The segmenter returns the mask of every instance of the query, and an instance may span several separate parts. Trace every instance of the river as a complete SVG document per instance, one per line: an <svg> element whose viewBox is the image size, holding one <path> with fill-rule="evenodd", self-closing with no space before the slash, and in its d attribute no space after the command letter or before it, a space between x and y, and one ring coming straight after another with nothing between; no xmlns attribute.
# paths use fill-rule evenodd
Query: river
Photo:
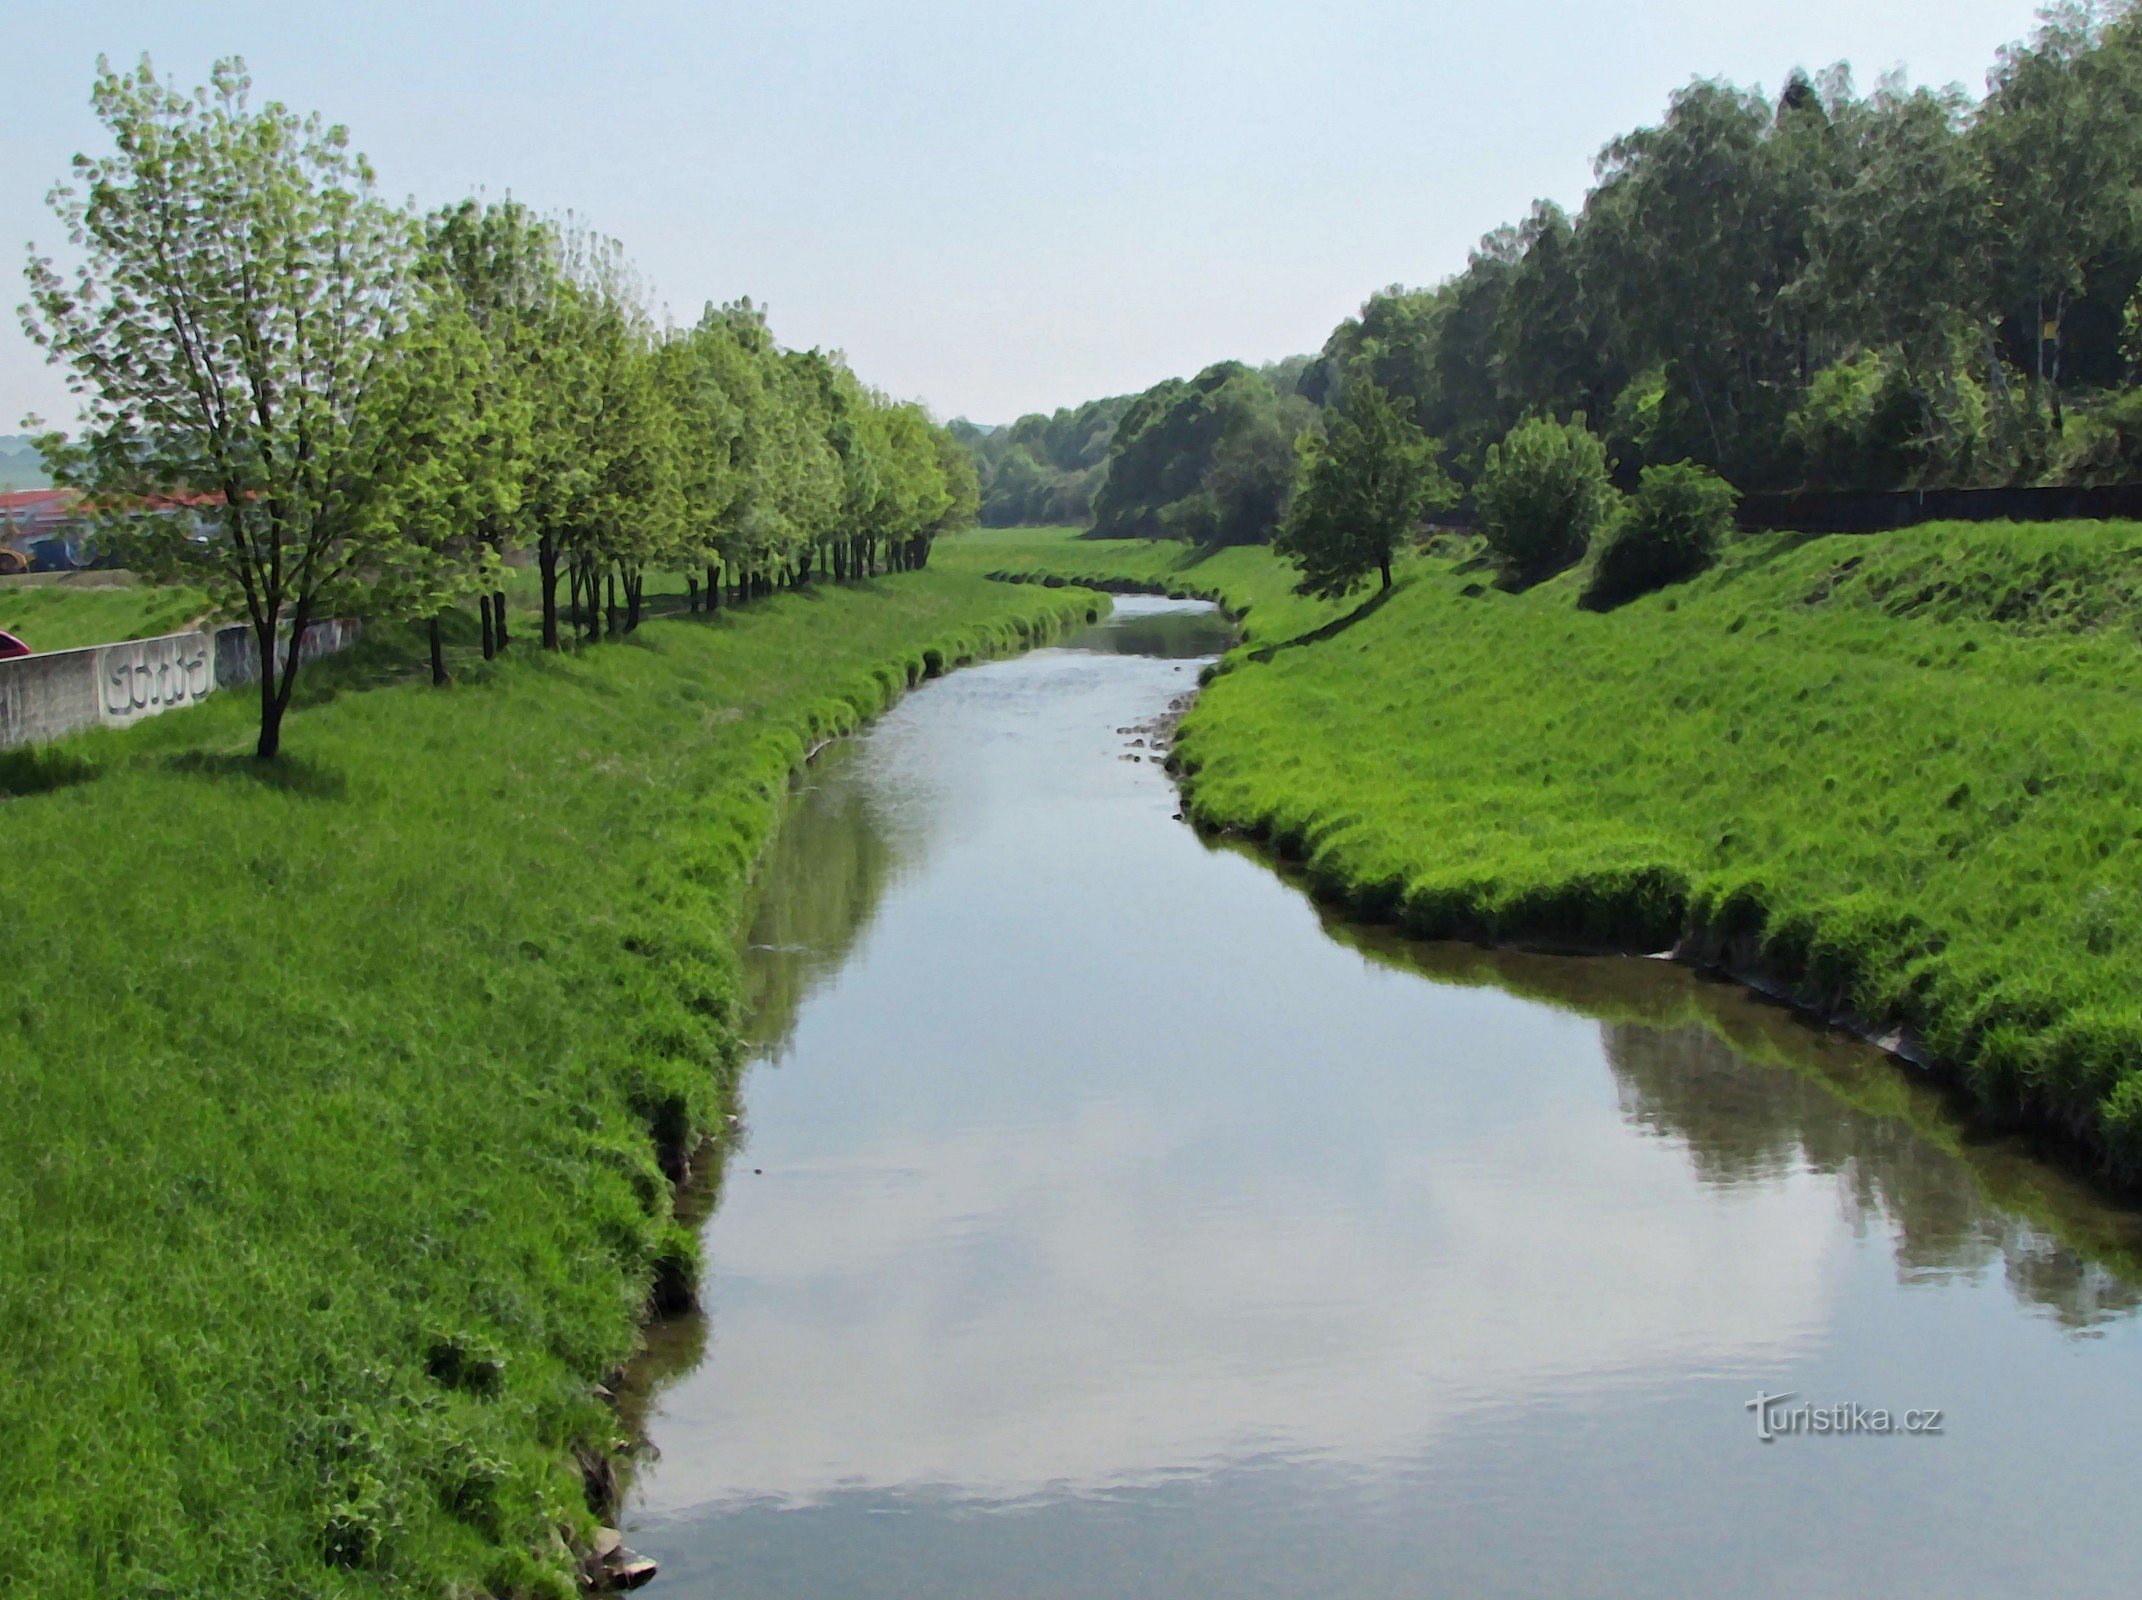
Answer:
<svg viewBox="0 0 2142 1600"><path fill-rule="evenodd" d="M1123 599L1110 620L1063 644L933 681L809 770L769 864L748 957L757 1046L740 1127L708 1185L706 1309L657 1328L634 1408L660 1458L639 1467L626 1510L628 1542L663 1563L656 1596L915 1597L2043 1595L2130 1592L2142 1555L2133 1462L2142 1408L2142 1224L2022 1148L1968 1132L1941 1097L1876 1052L1660 961L1536 957L1407 942L1334 924L1267 863L1194 835L1144 732L1225 643L1219 616L1195 603ZM1855 1430L1815 1433L1812 1406Z"/></svg>

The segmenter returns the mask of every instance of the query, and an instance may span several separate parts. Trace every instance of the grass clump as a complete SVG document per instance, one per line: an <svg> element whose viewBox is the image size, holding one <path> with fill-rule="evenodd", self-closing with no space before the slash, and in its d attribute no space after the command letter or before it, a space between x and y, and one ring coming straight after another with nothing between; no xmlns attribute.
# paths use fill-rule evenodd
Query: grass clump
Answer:
<svg viewBox="0 0 2142 1600"><path fill-rule="evenodd" d="M1425 936L1684 950L1784 978L1812 1006L1914 1031L1984 1109L2064 1131L2130 1183L2142 1178L2142 712L2136 692L2142 529L2130 524L1928 525L1879 537L1768 535L1727 542L1708 571L1602 613L1581 608L1582 568L1516 594L1479 583L1484 556L1448 540L1402 564L1393 598L1338 627L1299 628L1283 648L1239 654L1186 719L1177 749L1198 821L1259 837L1302 859L1312 884L1347 905ZM1256 616L1291 575L1268 551L1231 551L1206 563L1180 552L1133 551L1115 569L1124 577L1215 589ZM1108 547L1063 539L1023 550L1020 570L1109 577Z"/></svg>
<svg viewBox="0 0 2142 1600"><path fill-rule="evenodd" d="M1010 589L934 570L852 587L818 587L706 618L651 622L626 640L557 657L528 646L488 668L465 650L451 691L412 681L393 629L308 674L282 763L255 764L247 696L66 742L66 776L4 801L11 847L0 861L0 1088L10 1112L0 1127L0 1502L17 1534L8 1577L36 1595L573 1593L566 1538L593 1528L584 1478L613 1451L619 1423L592 1387L630 1353L650 1291L689 1292L693 1242L669 1209L679 1150L717 1121L738 1054L741 1001L732 929L792 767L815 742L850 729L940 662L1014 648L1096 608L1093 595Z"/></svg>

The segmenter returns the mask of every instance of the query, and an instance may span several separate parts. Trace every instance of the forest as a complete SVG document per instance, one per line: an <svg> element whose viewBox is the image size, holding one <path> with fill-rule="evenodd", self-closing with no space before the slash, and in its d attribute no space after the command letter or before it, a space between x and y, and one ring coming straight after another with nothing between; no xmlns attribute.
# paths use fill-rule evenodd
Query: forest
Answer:
<svg viewBox="0 0 2142 1600"><path fill-rule="evenodd" d="M1614 139L1596 157L1594 186L1574 215L1548 200L1484 237L1461 271L1432 287L1378 289L1314 354L1255 372L1233 362L1154 386L1122 412L1087 519L1060 502L1000 506L988 522L1091 521L1097 536L1163 536L1222 543L1269 538L1285 516L1295 439L1363 377L1407 404L1460 490L1469 490L1491 447L1527 418L1580 419L1606 444L1617 483L1632 487L1643 468L1694 461L1746 491L2127 482L2142 471L2142 206L2142 22L2128 6L2061 4L1992 64L1982 99L1889 76L1862 92L1846 65L1790 73L1776 94L1710 79L1674 95L1661 122Z"/></svg>

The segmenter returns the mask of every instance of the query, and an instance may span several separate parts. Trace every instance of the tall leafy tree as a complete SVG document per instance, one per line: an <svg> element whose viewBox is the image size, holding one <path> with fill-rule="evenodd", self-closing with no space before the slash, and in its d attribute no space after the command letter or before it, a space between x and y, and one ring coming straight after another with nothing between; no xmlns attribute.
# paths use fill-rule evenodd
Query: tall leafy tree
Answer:
<svg viewBox="0 0 2142 1600"><path fill-rule="evenodd" d="M2134 22L2108 30L2111 10L2093 0L2066 0L2047 9L2032 41L2005 49L1989 79L1989 99L1973 130L1984 157L1999 234L2006 292L2027 307L2034 376L2048 400L2056 428L2061 424L2062 328L2094 262L2135 231L2137 165L2142 159L2142 77Z"/></svg>
<svg viewBox="0 0 2142 1600"><path fill-rule="evenodd" d="M1376 571L1385 590L1391 588L1393 556L1401 542L1429 510L1450 504L1456 491L1437 463L1435 444L1413 423L1410 403L1392 396L1370 380L1351 382L1343 402L1328 418L1326 433L1303 436L1299 484L1291 510L1273 546L1299 567L1301 592L1331 597L1344 597Z"/></svg>
<svg viewBox="0 0 2142 1600"><path fill-rule="evenodd" d="M479 501L473 535L494 557L501 558L524 542L521 501L542 466L538 431L566 420L545 381L557 359L544 337L545 317L557 292L557 255L550 228L514 200L486 203L471 198L439 210L426 219L422 275L437 292L450 294L483 340L483 359L465 395L478 417L495 414L500 420L493 443L512 452L493 459L500 486L511 490ZM495 588L478 596L484 655L489 658L509 645L506 596Z"/></svg>
<svg viewBox="0 0 2142 1600"><path fill-rule="evenodd" d="M64 480L106 503L176 494L196 498L213 518L214 538L197 542L184 518L135 518L135 556L154 570L204 584L220 603L243 605L261 654L258 755L275 756L301 659L293 644L312 620L360 600L367 577L401 537L393 518L381 515L403 447L397 414L370 402L395 365L410 314L413 222L377 197L370 166L351 149L345 130L271 104L254 109L242 61L219 61L206 87L189 94L156 77L147 60L124 74L101 62L92 101L114 149L75 160L75 183L55 189L52 200L83 260L70 278L45 258L32 256L26 329L70 374L85 409L79 445L61 455Z"/></svg>

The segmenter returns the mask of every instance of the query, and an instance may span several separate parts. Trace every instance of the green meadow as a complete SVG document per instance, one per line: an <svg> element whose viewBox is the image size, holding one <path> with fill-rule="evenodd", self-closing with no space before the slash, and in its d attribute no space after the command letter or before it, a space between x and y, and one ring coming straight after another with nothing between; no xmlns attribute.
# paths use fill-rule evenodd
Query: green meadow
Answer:
<svg viewBox="0 0 2142 1600"><path fill-rule="evenodd" d="M431 689L412 643L390 629L310 673L279 764L254 762L249 696L0 758L8 848L0 867L0 1087L10 1114L0 1126L0 1503L9 1507L8 1587L24 1595L575 1593L566 1536L593 1530L586 1485L619 1446L617 1415L596 1387L630 1354L652 1285L672 1292L695 1271L694 1239L670 1214L677 1161L720 1118L740 1050L736 919L792 770L816 742L852 728L921 677L1090 616L1098 600L933 570L851 587L824 585L553 657L521 644L490 667L459 645L453 688Z"/></svg>
<svg viewBox="0 0 2142 1600"><path fill-rule="evenodd" d="M192 588L116 581L104 574L73 575L55 582L26 582L20 579L0 579L0 631L13 633L38 653L60 651L181 631L199 623L210 609L206 597Z"/></svg>
<svg viewBox="0 0 2142 1600"><path fill-rule="evenodd" d="M1259 548L1215 554L1031 533L953 542L946 556L978 570L1146 583L1220 597L1245 614L1247 638L1186 720L1178 750L1197 821L1252 836L1301 861L1315 887L1355 913L1420 935L1567 946L1670 947L1781 984L1812 1007L1905 1032L1991 1114L2062 1131L2127 1181L2142 1176L2142 526L1935 524L1875 537L1758 536L1735 540L1712 572L1609 612L1580 609L1581 568L1521 593L1502 590L1471 541L1445 535L1408 557L1388 600L1319 608L1291 596L1287 569Z"/></svg>

